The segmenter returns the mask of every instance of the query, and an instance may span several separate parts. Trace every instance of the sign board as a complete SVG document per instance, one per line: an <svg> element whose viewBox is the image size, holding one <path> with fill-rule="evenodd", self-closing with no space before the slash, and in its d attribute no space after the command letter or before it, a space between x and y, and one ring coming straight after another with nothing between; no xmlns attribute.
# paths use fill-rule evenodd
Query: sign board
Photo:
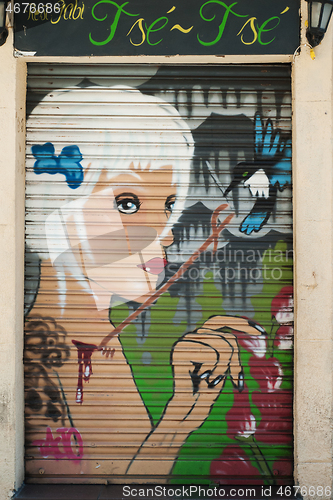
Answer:
<svg viewBox="0 0 333 500"><path fill-rule="evenodd" d="M72 56L97 55L101 56L168 55L287 54L293 54L299 44L299 0L168 0L164 2L153 0L53 0L49 2L14 2L11 7L14 11L15 50L25 53L32 53L37 56Z"/></svg>

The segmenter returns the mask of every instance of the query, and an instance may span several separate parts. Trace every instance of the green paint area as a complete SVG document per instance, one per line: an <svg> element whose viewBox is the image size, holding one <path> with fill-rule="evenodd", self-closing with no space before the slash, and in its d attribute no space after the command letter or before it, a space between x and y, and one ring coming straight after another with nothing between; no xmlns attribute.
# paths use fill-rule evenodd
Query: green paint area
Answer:
<svg viewBox="0 0 333 500"><path fill-rule="evenodd" d="M227 423L225 417L228 411L232 408L234 400L233 385L230 379L227 379L224 386L223 390L217 399L209 415L200 428L191 433L180 450L178 459L172 471L174 478L169 482L177 484L177 475L183 484L208 484L212 482L204 477L209 477L210 464L213 459L220 455L222 449L232 441L227 435ZM202 295L196 298L196 302L202 307L202 320L195 325L198 328L213 315L222 315L226 314L223 308L223 300L220 292L215 285L212 273L206 273L207 281L204 281Z"/></svg>
<svg viewBox="0 0 333 500"><path fill-rule="evenodd" d="M268 342L267 357L273 357L277 359L281 365L283 372L283 381L281 386L281 390L292 390L293 372L293 356L292 351L287 351L276 349L273 345L275 336L280 326L272 316L271 307L272 298L277 296L284 287L292 285L293 281L293 261L290 257L287 248L287 244L282 240L277 242L274 249L268 250L264 253L262 264L264 280L263 291L251 299L255 312L254 320L261 324L266 330L268 334Z"/></svg>
<svg viewBox="0 0 333 500"><path fill-rule="evenodd" d="M127 326L121 334L120 339L126 358L132 369L133 376L142 399L151 417L154 426L161 418L166 405L173 394L173 375L170 360L170 354L173 344L183 335L186 328L185 321L176 326L173 321L179 299L170 297L170 293L165 293L150 310L150 325L145 327L148 331L145 331L146 339L142 342L135 323ZM129 316L130 312L128 305L124 304L112 309L111 317L113 323L117 325Z"/></svg>
<svg viewBox="0 0 333 500"><path fill-rule="evenodd" d="M228 378L222 391L214 405L208 417L199 429L195 430L187 439L185 443L180 450L178 459L172 471L173 477L170 482L174 484L178 482L177 476L180 482L186 484L209 484L212 482L209 478L211 461L218 457L226 446L235 442L227 436L227 429L226 414L232 408L234 400L233 385Z"/></svg>
<svg viewBox="0 0 333 500"><path fill-rule="evenodd" d="M274 249L267 250L264 254L262 261L263 277L263 288L261 292L250 299L255 311L254 320L259 323L268 331L272 321L271 310L271 304L272 298L276 296L280 291L284 287L292 284L293 276L293 261L289 257L287 249L287 244L282 241L278 241Z"/></svg>
<svg viewBox="0 0 333 500"><path fill-rule="evenodd" d="M210 478L211 462L219 458L227 446L237 447L241 453L258 472L258 476L266 485L275 484L276 478L273 471L276 463L291 463L293 453L292 444L272 444L261 442L251 434L243 436L228 434L228 412L233 411L234 405L239 393L234 387L229 376L211 411L200 427L189 435L180 450L172 471L171 484L214 484ZM140 319L128 326L120 336L125 355L131 367L138 390L151 417L152 424L156 425L162 416L168 402L173 395L173 377L170 354L173 345L184 333L189 331L183 304L183 314L179 322L180 297L172 297L166 292L151 308L145 325L144 340L140 341ZM282 242L278 242L274 249L265 253L262 264L265 271L263 287L261 293L252 297L251 301L255 311L254 320L262 325L273 339L279 325L272 322L271 309L272 298L278 294L282 288L292 283L292 261L286 256L286 245ZM197 329L213 315L225 315L221 293L215 285L212 274L208 273L202 285L202 291L197 293L191 305L197 307L196 314L202 318L195 323ZM249 411L255 418L257 428L262 420L262 412L252 399L262 392L258 381L251 375L251 352L240 346L240 354L246 385L244 391L248 396L247 404ZM273 354L281 365L283 372L283 381L280 389L290 403L292 399L292 352L274 349ZM116 326L133 311L125 304L112 308L111 320ZM267 354L265 360L269 362L269 354Z"/></svg>

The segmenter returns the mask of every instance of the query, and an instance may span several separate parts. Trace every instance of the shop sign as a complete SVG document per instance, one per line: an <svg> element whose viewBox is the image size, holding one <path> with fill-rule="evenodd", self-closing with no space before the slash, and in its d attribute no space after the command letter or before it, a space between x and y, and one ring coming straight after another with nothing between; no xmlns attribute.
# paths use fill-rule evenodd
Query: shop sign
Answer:
<svg viewBox="0 0 333 500"><path fill-rule="evenodd" d="M75 56L94 55L98 56L173 55L216 55L220 56L232 54L293 54L299 44L299 0L168 0L164 3L153 0L53 0L49 2L39 2L15 2L7 7L14 12L15 50L25 54L40 56Z"/></svg>

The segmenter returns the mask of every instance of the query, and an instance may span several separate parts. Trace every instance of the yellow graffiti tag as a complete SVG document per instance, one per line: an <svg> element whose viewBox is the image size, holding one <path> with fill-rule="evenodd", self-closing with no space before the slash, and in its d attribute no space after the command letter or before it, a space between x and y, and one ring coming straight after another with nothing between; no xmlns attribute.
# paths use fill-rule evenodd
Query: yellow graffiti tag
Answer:
<svg viewBox="0 0 333 500"><path fill-rule="evenodd" d="M285 7L287 8L283 10L280 14L282 14L286 13L289 9L289 7Z"/></svg>
<svg viewBox="0 0 333 500"><path fill-rule="evenodd" d="M255 26L254 22L256 19L256 17L251 17L253 18L248 19L241 29L237 34L238 37L240 34L248 23L249 23L253 33L253 40L250 42L245 42L242 33L241 38L242 43L246 45L250 45L254 43L257 40L258 36Z"/></svg>
<svg viewBox="0 0 333 500"><path fill-rule="evenodd" d="M49 21L48 16L46 11L42 11L36 10L36 12L33 12L29 11L28 20L39 21L37 20L45 21ZM37 17L40 16L40 19Z"/></svg>
<svg viewBox="0 0 333 500"><path fill-rule="evenodd" d="M175 29L177 29L183 33L188 33L192 30L193 26L188 29L185 29L183 28L178 24L174 25L170 30L171 31Z"/></svg>
<svg viewBox="0 0 333 500"><path fill-rule="evenodd" d="M144 18L140 18L133 24L126 36L128 36L131 32L137 23L142 35L142 39L140 43L134 43L130 37L130 43L135 46L139 46L145 42L146 36L142 24L144 20Z"/></svg>
<svg viewBox="0 0 333 500"><path fill-rule="evenodd" d="M167 13L169 13L173 12L176 8L174 5Z"/></svg>
<svg viewBox="0 0 333 500"><path fill-rule="evenodd" d="M55 20L51 19L51 23L53 24L57 24L60 20L62 18L65 20L72 20L83 19L84 6L84 2L80 8L78 4L77 0L75 0L75 3L71 3L67 5L65 4L64 0L60 0L58 3L61 5L60 10L59 17Z"/></svg>

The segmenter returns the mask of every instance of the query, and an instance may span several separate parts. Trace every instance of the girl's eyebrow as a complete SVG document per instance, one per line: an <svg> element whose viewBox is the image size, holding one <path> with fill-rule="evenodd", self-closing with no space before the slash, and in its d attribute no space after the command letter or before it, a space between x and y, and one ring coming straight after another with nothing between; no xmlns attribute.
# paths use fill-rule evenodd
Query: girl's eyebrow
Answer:
<svg viewBox="0 0 333 500"><path fill-rule="evenodd" d="M131 197L135 198L139 203L139 199L134 193L128 192L123 192L121 193L116 196L116 198L117 202L119 198L123 196Z"/></svg>
<svg viewBox="0 0 333 500"><path fill-rule="evenodd" d="M171 201L175 199L176 198L176 194L172 194L168 196L166 200L166 203Z"/></svg>

